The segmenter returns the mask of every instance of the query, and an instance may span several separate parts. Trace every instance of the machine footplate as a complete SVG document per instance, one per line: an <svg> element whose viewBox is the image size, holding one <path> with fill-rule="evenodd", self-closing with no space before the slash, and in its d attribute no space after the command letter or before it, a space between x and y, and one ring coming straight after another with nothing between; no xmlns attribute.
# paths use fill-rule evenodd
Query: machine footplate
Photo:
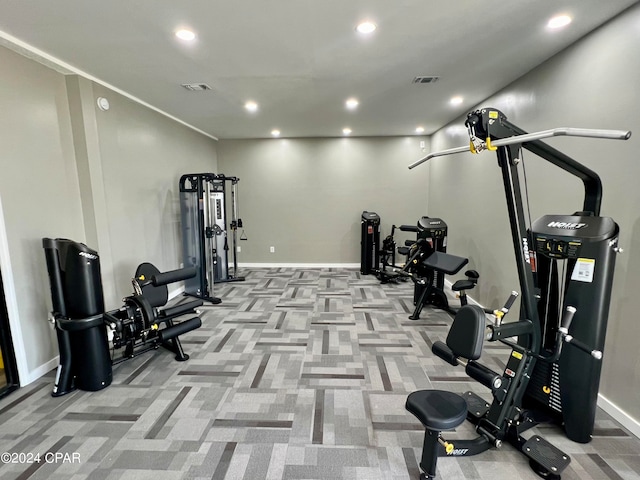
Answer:
<svg viewBox="0 0 640 480"><path fill-rule="evenodd" d="M522 452L532 460L532 468L541 467L543 472L546 470L551 476L558 475L570 464L571 460L569 456L547 441L540 436L534 435L522 446Z"/></svg>
<svg viewBox="0 0 640 480"><path fill-rule="evenodd" d="M476 419L483 417L490 408L490 404L482 398L473 392L469 391L462 395L466 401L468 410L468 416L474 417Z"/></svg>

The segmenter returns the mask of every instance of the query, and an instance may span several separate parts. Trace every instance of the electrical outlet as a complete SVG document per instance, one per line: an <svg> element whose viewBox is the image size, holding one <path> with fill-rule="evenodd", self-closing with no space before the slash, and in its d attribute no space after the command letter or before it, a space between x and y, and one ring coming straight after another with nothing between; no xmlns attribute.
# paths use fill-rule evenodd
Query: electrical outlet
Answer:
<svg viewBox="0 0 640 480"><path fill-rule="evenodd" d="M237 252L240 253L241 251L241 246L237 246Z"/></svg>
<svg viewBox="0 0 640 480"><path fill-rule="evenodd" d="M272 246L270 248L270 253L275 253L275 248L276 247Z"/></svg>
<svg viewBox="0 0 640 480"><path fill-rule="evenodd" d="M421 149L424 149L425 147L425 141L420 141L420 143L419 144Z"/></svg>

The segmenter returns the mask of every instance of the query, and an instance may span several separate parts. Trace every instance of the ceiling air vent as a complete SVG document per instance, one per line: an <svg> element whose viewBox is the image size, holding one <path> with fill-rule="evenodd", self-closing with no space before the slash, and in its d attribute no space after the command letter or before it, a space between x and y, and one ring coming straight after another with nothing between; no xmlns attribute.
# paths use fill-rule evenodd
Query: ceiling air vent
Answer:
<svg viewBox="0 0 640 480"><path fill-rule="evenodd" d="M190 91L202 91L211 90L211 87L204 83L187 83L185 84L181 84L181 86Z"/></svg>
<svg viewBox="0 0 640 480"><path fill-rule="evenodd" d="M413 79L412 83L417 84L425 84L434 83L438 81L440 77L434 76L418 76Z"/></svg>

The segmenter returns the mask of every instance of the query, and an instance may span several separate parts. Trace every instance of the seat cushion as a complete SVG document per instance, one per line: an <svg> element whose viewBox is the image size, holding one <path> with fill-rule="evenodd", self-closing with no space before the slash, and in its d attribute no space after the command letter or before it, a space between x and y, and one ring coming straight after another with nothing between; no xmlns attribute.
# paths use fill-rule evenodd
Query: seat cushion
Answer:
<svg viewBox="0 0 640 480"><path fill-rule="evenodd" d="M465 399L459 395L452 392L437 390L420 390L410 394L407 399L405 408L411 413L416 416L427 429L438 431L449 430L454 429L465 421L467 413L467 405Z"/></svg>
<svg viewBox="0 0 640 480"><path fill-rule="evenodd" d="M476 305L464 305L456 314L452 325L447 336L446 343L455 355L470 360L477 360L481 357L486 325L486 317L483 309Z"/></svg>
<svg viewBox="0 0 640 480"><path fill-rule="evenodd" d="M458 280L451 287L453 291L469 290L475 287L476 283L475 281L467 280Z"/></svg>

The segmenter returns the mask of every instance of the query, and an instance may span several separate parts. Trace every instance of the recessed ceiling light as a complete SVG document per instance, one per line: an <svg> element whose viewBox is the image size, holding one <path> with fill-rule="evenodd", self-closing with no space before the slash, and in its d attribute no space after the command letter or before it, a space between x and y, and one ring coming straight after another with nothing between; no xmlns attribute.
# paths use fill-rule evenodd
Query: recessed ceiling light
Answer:
<svg viewBox="0 0 640 480"><path fill-rule="evenodd" d="M551 29L555 29L560 28L566 26L571 23L572 19L570 16L566 15L559 15L557 16L552 18L548 21L547 26L547 27Z"/></svg>
<svg viewBox="0 0 640 480"><path fill-rule="evenodd" d="M180 29L175 32L176 37L177 37L182 40L187 41L192 41L194 40L196 36L194 32L190 30L186 29Z"/></svg>
<svg viewBox="0 0 640 480"><path fill-rule="evenodd" d="M356 109L359 104L358 100L354 98L350 98L346 100L345 104L348 109L352 110Z"/></svg>
<svg viewBox="0 0 640 480"><path fill-rule="evenodd" d="M415 132L419 134L424 133L424 128L422 126L418 126L415 130Z"/></svg>
<svg viewBox="0 0 640 480"><path fill-rule="evenodd" d="M360 33L365 34L369 34L373 32L377 29L377 25L375 23L368 21L364 21L357 25L356 30Z"/></svg>
<svg viewBox="0 0 640 480"><path fill-rule="evenodd" d="M271 131L271 135L275 137L276 137L280 136L281 132L279 131L281 130L275 129Z"/></svg>
<svg viewBox="0 0 640 480"><path fill-rule="evenodd" d="M463 100L463 97L459 96L455 96L450 99L450 104L453 105L458 105L462 104Z"/></svg>
<svg viewBox="0 0 640 480"><path fill-rule="evenodd" d="M353 132L352 131L350 128L346 127L345 129L344 127L342 131L344 135L349 135Z"/></svg>
<svg viewBox="0 0 640 480"><path fill-rule="evenodd" d="M249 111L250 112L256 112L258 109L258 105L256 102L252 101L247 101L245 104L245 109Z"/></svg>

